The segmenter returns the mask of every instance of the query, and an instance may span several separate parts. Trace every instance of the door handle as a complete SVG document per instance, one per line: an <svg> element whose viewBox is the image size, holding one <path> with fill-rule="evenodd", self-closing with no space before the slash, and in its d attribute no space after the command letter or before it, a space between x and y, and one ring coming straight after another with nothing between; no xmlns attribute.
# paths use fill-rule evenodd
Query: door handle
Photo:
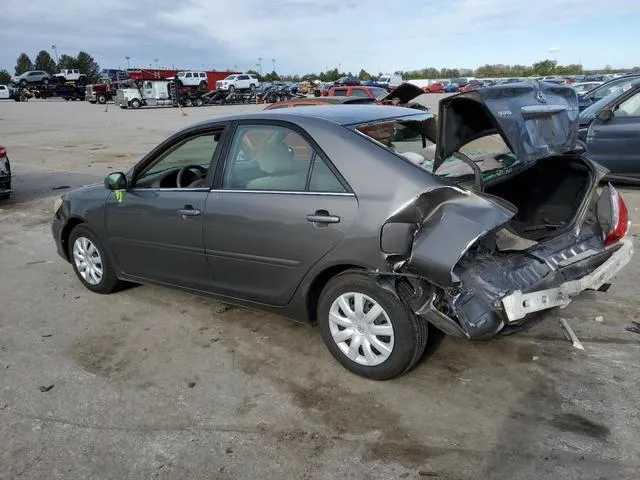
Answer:
<svg viewBox="0 0 640 480"><path fill-rule="evenodd" d="M322 224L337 223L341 222L339 216L332 215L328 212L323 210L319 210L312 214L307 215L306 219L310 222Z"/></svg>
<svg viewBox="0 0 640 480"><path fill-rule="evenodd" d="M186 205L184 209L180 209L176 212L185 220L188 216L189 217L197 216L201 214L201 210L195 209L190 205Z"/></svg>

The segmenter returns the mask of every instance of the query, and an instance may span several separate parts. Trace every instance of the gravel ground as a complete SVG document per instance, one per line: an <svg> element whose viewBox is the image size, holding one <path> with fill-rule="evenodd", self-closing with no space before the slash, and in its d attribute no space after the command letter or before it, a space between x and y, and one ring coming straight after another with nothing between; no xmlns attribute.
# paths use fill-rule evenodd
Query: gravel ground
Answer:
<svg viewBox="0 0 640 480"><path fill-rule="evenodd" d="M333 360L323 346L318 331L272 315L235 308L182 293L145 286L133 287L112 296L98 296L82 288L68 265L56 255L49 227L53 199L62 190L103 179L106 172L127 168L170 133L190 123L214 116L262 109L258 106L191 108L182 113L174 108L128 111L81 102L35 101L0 103L0 142L8 148L15 174L15 196L0 206L0 263L3 273L0 303L0 478L87 479L199 478L214 479L392 479L397 478L478 479L637 479L640 466L638 387L640 376L640 335L624 330L638 315L640 257L635 257L608 293L587 292L565 309L549 313L543 322L522 333L485 342L470 342L432 334L425 358L408 376L378 384L349 374ZM557 320L567 318L586 348L576 351L564 338ZM638 217L640 191L624 191L634 222Z"/></svg>

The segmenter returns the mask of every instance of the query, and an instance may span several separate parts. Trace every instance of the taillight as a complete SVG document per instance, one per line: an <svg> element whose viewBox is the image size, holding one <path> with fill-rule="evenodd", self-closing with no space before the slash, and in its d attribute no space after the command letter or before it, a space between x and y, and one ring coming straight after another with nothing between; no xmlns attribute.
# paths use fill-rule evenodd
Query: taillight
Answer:
<svg viewBox="0 0 640 480"><path fill-rule="evenodd" d="M1 146L0 147L0 157L5 157L7 155L7 151L5 147Z"/></svg>
<svg viewBox="0 0 640 480"><path fill-rule="evenodd" d="M606 235L604 242L605 246L608 246L617 242L623 238L628 233L630 224L628 210L626 205L622 197L615 188L609 186L611 195L612 215L612 222L610 230Z"/></svg>

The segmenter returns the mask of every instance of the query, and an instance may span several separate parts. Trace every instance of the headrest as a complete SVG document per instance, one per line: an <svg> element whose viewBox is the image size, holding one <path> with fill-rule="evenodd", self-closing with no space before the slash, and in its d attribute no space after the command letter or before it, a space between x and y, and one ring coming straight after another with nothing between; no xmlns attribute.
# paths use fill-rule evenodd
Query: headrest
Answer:
<svg viewBox="0 0 640 480"><path fill-rule="evenodd" d="M260 169L266 173L271 174L288 172L292 170L292 161L293 157L292 153L286 145L282 143L275 143L273 144L266 144L254 157Z"/></svg>

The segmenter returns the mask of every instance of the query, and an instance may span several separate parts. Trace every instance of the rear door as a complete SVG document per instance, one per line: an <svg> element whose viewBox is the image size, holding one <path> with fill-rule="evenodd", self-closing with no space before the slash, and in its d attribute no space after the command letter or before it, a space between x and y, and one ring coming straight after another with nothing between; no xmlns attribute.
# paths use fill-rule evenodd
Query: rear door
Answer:
<svg viewBox="0 0 640 480"><path fill-rule="evenodd" d="M614 116L611 120L604 122L596 117L592 123L588 131L586 140L589 157L609 169L612 174L621 174L640 178L640 89L637 93L622 102L614 108Z"/></svg>
<svg viewBox="0 0 640 480"><path fill-rule="evenodd" d="M204 243L215 291L228 296L274 305L284 305L290 300L302 279L309 269L341 241L353 222L357 211L357 200L346 183L318 147L306 133L291 124L256 121L237 124L224 164L219 164L215 188L206 201L204 228Z"/></svg>

